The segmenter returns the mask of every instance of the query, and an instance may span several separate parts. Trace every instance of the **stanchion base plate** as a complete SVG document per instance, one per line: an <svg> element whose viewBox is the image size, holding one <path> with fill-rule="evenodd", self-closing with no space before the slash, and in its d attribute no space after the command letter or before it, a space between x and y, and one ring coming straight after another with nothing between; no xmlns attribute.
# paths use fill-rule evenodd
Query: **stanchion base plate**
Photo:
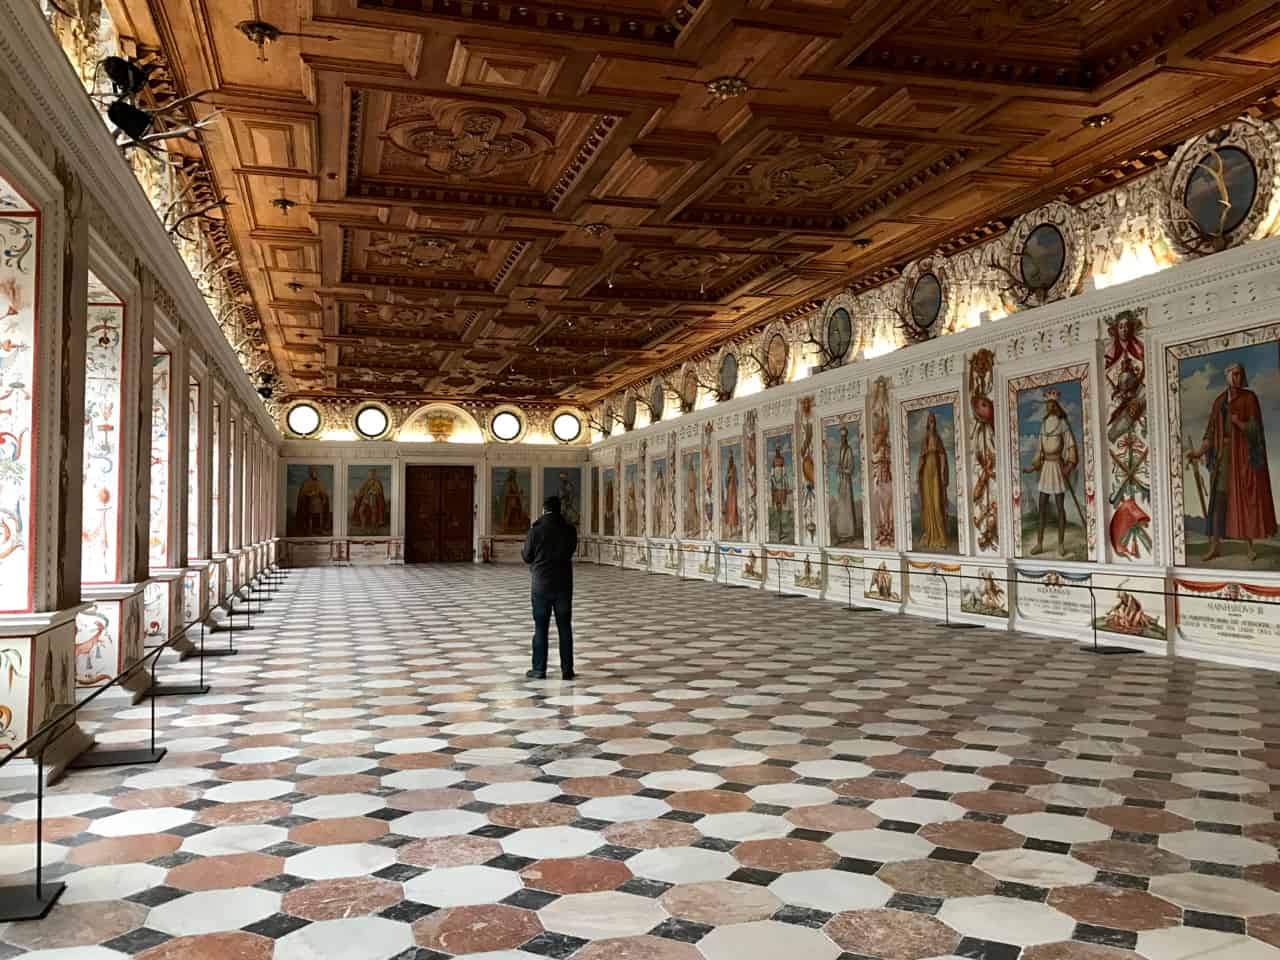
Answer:
<svg viewBox="0 0 1280 960"><path fill-rule="evenodd" d="M153 697L166 696L178 696L182 695L189 696L207 694L211 689L209 685L156 684L149 691Z"/></svg>
<svg viewBox="0 0 1280 960"><path fill-rule="evenodd" d="M69 769L82 769L113 766L127 766L157 763L167 754L167 748L159 748L154 751L150 749L118 750L107 751L92 750L79 756L68 765Z"/></svg>
<svg viewBox="0 0 1280 960"><path fill-rule="evenodd" d="M0 922L43 919L65 890L66 884L61 882L47 883L42 885L39 895L34 886L14 887L0 887Z"/></svg>
<svg viewBox="0 0 1280 960"><path fill-rule="evenodd" d="M804 595L796 594L782 593L774 591L774 596L779 599L794 599L799 598Z"/></svg>
<svg viewBox="0 0 1280 960"><path fill-rule="evenodd" d="M879 608L867 606L849 606L842 608L844 612L857 613L882 612Z"/></svg>
<svg viewBox="0 0 1280 960"><path fill-rule="evenodd" d="M1103 646L1095 647L1091 645L1081 645L1079 649L1085 653L1101 655L1131 655L1143 653L1140 649L1121 646Z"/></svg>
<svg viewBox="0 0 1280 960"><path fill-rule="evenodd" d="M960 621L955 622L941 622L936 625L949 629L980 629L983 627L979 624Z"/></svg>
<svg viewBox="0 0 1280 960"><path fill-rule="evenodd" d="M239 650L235 648L218 648L214 649L206 649L203 654L204 657L221 657L237 655Z"/></svg>

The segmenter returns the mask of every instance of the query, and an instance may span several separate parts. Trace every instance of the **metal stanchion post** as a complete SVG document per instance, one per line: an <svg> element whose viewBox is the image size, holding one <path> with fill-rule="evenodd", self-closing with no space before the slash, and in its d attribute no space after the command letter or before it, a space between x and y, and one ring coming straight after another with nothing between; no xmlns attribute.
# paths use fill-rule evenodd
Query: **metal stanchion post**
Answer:
<svg viewBox="0 0 1280 960"><path fill-rule="evenodd" d="M969 629L980 628L980 624L964 621L951 621L950 616L949 589L948 581L951 576L941 573L936 573L942 578L944 586L944 598L945 618L942 626L952 629Z"/></svg>
<svg viewBox="0 0 1280 960"><path fill-rule="evenodd" d="M40 919L44 917L65 891L65 883L59 882L46 885L43 881L43 858L44 754L47 744L42 744L37 751L36 766L37 779L36 794L35 874L33 887L0 887L0 922Z"/></svg>

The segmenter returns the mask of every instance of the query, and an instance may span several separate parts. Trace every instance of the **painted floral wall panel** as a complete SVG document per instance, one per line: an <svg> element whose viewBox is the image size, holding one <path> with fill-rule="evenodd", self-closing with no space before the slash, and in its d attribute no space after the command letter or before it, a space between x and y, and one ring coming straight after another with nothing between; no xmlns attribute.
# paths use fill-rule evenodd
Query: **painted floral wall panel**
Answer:
<svg viewBox="0 0 1280 960"><path fill-rule="evenodd" d="M228 537L225 549L230 549L236 542L236 532L239 519L239 490L235 481L238 458L237 453L237 423L233 418L229 423L227 443L228 475Z"/></svg>
<svg viewBox="0 0 1280 960"><path fill-rule="evenodd" d="M34 485L32 448L34 437L34 380L35 372L38 216L31 212L0 211L0 611L27 611L32 603L31 558L29 537ZM11 192L0 189L0 195L9 200Z"/></svg>
<svg viewBox="0 0 1280 960"><path fill-rule="evenodd" d="M211 447L212 467L210 485L210 498L212 509L211 534L212 540L212 552L218 552L224 547L219 538L219 525L221 490L221 446L220 442L221 418L220 404L215 403L213 411L210 447Z"/></svg>
<svg viewBox="0 0 1280 960"><path fill-rule="evenodd" d="M149 559L151 568L162 568L168 565L169 486L170 434L171 358L168 353L157 353L152 356L153 393L152 404L150 517Z"/></svg>
<svg viewBox="0 0 1280 960"><path fill-rule="evenodd" d="M201 556L200 542L199 483L200 459L199 429L200 384L194 380L189 383L188 392L188 442L187 487L188 508L187 521L187 555L190 560Z"/></svg>
<svg viewBox="0 0 1280 960"><path fill-rule="evenodd" d="M119 572L123 358L125 312L123 304L113 303L89 304L84 417L84 454L81 581L88 583L116 582Z"/></svg>

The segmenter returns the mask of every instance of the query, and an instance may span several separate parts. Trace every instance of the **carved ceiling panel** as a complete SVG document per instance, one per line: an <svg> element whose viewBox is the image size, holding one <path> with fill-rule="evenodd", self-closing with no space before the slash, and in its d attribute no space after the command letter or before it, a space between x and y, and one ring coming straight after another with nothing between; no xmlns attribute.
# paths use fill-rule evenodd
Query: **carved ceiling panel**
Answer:
<svg viewBox="0 0 1280 960"><path fill-rule="evenodd" d="M258 16L285 34L260 52L235 26L254 6L247 0L105 0L129 50L163 63L170 95L197 94L219 122L166 146L207 169L201 200L227 199L218 233L230 282L257 310L287 395L588 403L809 306L843 288L870 289L933 250L962 246L1019 214L1057 198L1080 203L1118 175L1133 176L1168 157L1167 146L1214 127L1280 90L1280 10L1251 0L919 0L895 5L858 0L636 0L620 10L587 0L531 5L511 0L464 4L437 0L258 0Z"/></svg>

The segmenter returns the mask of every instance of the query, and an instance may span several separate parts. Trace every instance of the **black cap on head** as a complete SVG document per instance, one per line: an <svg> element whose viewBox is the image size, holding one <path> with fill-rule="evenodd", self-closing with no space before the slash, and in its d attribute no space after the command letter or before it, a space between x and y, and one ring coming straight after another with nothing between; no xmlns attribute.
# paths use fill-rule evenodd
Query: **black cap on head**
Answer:
<svg viewBox="0 0 1280 960"><path fill-rule="evenodd" d="M561 499L557 496L550 496L543 501L544 512L552 513L557 515L561 513Z"/></svg>

